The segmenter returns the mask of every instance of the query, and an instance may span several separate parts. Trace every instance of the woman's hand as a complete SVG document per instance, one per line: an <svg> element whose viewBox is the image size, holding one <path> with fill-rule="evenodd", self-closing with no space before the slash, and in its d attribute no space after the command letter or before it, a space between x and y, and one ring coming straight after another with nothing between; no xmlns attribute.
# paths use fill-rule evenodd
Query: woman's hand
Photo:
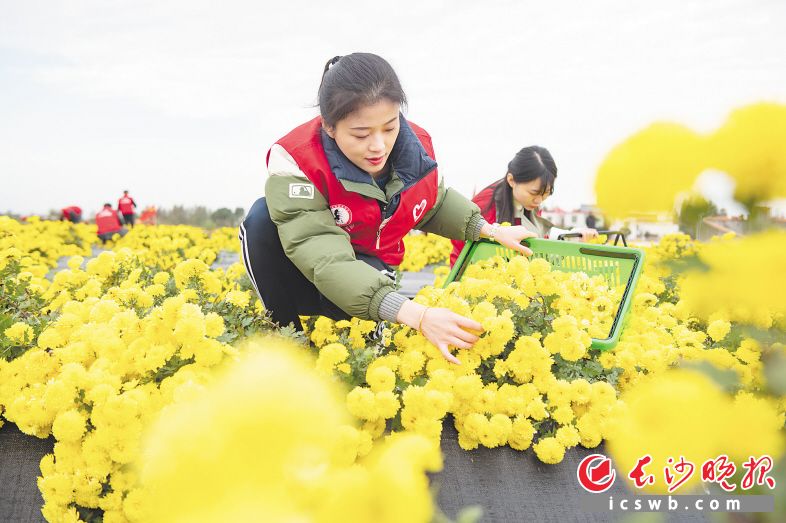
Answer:
<svg viewBox="0 0 786 523"><path fill-rule="evenodd" d="M433 344L438 348L447 361L458 365L462 363L450 352L450 346L462 349L469 349L479 340L478 336L466 330L483 331L482 325L475 321L457 314L446 308L427 307L412 301L406 301L403 305L397 317L397 321L419 331Z"/></svg>
<svg viewBox="0 0 786 523"><path fill-rule="evenodd" d="M527 238L537 237L537 235L523 226L512 226L502 227L498 225L485 224L481 230L481 235L487 237L492 237L493 231L493 239L502 245L517 251L529 257L533 253L529 248L521 244L521 241Z"/></svg>
<svg viewBox="0 0 786 523"><path fill-rule="evenodd" d="M597 238L599 235L597 230L593 228L575 228L569 232L576 233L581 233L582 237L581 241L588 242L590 239Z"/></svg>

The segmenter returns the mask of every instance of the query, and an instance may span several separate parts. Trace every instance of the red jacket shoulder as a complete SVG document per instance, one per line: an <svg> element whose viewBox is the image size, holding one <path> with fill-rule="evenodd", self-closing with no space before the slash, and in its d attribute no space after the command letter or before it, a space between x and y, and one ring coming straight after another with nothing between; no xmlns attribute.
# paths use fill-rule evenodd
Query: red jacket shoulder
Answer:
<svg viewBox="0 0 786 523"><path fill-rule="evenodd" d="M496 222L496 207L493 198L494 190L499 182L495 182L482 190L473 197L472 201L477 204L481 211L482 215L487 222L492 223Z"/></svg>
<svg viewBox="0 0 786 523"><path fill-rule="evenodd" d="M410 126L412 130L419 140L428 154L432 159L435 159L435 155L434 151L431 137L429 133L423 128L408 119L407 122Z"/></svg>
<svg viewBox="0 0 786 523"><path fill-rule="evenodd" d="M295 156L299 150L306 148L317 147L321 149L321 135L319 131L322 125L321 115L314 118L296 127L284 136L275 142L277 144L281 146L290 154ZM269 161L270 150L267 152L266 162Z"/></svg>

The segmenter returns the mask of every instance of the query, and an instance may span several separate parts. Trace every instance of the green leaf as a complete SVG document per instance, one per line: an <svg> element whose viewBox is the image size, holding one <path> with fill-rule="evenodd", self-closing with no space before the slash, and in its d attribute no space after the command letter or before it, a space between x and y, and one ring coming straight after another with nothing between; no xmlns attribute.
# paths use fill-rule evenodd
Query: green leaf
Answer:
<svg viewBox="0 0 786 523"><path fill-rule="evenodd" d="M478 505L473 505L462 508L459 512L456 517L456 523L476 523L480 521L483 514L483 510L482 506Z"/></svg>
<svg viewBox="0 0 786 523"><path fill-rule="evenodd" d="M776 395L781 396L786 395L786 355L781 351L772 350L765 354L763 360L764 373L767 381L767 386L770 392Z"/></svg>
<svg viewBox="0 0 786 523"><path fill-rule="evenodd" d="M104 511L99 508L90 508L74 505L79 515L80 520L86 523L101 523L103 520Z"/></svg>

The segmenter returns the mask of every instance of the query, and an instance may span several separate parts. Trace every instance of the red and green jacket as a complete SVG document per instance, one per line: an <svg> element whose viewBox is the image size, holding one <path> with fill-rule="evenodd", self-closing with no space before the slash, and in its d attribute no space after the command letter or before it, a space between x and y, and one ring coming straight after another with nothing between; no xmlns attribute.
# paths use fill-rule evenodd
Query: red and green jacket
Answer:
<svg viewBox="0 0 786 523"><path fill-rule="evenodd" d="M404 258L404 236L415 228L455 239L477 239L483 221L478 207L454 190L445 189L439 178L430 136L426 131L401 116L399 134L389 157L392 175L383 189L378 186L369 174L355 166L340 150L334 140L323 131L320 116L299 126L278 141L267 154L268 176L265 193L272 220L276 223L285 253L319 291L350 315L366 319L389 319L380 317L380 306L387 295L396 291L394 283L369 265L355 258L355 252L375 256L395 268Z"/></svg>

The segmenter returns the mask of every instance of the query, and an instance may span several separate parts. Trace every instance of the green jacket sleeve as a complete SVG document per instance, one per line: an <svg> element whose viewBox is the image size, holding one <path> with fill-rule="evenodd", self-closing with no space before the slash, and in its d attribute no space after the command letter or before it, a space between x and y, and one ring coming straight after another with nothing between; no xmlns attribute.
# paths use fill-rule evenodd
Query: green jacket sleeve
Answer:
<svg viewBox="0 0 786 523"><path fill-rule="evenodd" d="M485 221L482 217L479 207L452 188L445 189L444 181L440 180L439 191L436 205L422 218L415 228L425 232L437 234L451 239L465 241L478 239L480 235L480 230Z"/></svg>
<svg viewBox="0 0 786 523"><path fill-rule="evenodd" d="M379 307L386 295L395 291L394 282L364 262L356 259L347 233L336 225L326 200L304 175L298 176L298 168L294 166L293 172L272 172L266 183L265 194L272 221L276 224L284 252L293 263L320 292L348 314L363 319L379 320ZM308 192L314 198L290 197L290 185L294 184L311 184L312 190Z"/></svg>

